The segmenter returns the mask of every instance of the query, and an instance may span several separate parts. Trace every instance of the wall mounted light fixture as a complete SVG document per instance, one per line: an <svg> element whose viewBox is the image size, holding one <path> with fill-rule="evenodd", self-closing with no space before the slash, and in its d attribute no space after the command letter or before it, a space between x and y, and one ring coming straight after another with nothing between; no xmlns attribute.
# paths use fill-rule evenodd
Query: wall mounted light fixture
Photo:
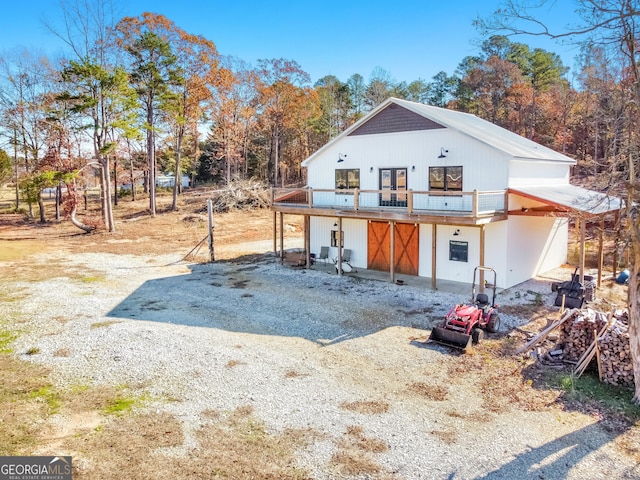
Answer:
<svg viewBox="0 0 640 480"><path fill-rule="evenodd" d="M370 167L370 173L373 173L374 169L373 167Z"/></svg>
<svg viewBox="0 0 640 480"><path fill-rule="evenodd" d="M441 151L439 156L437 157L440 158L446 158L446 155L444 154L448 153L448 150L443 147L441 147Z"/></svg>
<svg viewBox="0 0 640 480"><path fill-rule="evenodd" d="M414 172L415 172L415 167L416 169L415 165L411 167L411 171Z"/></svg>
<svg viewBox="0 0 640 480"><path fill-rule="evenodd" d="M345 154L343 154L339 153L339 157L337 161L337 163L341 163L342 162L346 159L347 155Z"/></svg>
<svg viewBox="0 0 640 480"><path fill-rule="evenodd" d="M453 236L459 236L460 234L460 229L456 229L454 233L453 232Z"/></svg>

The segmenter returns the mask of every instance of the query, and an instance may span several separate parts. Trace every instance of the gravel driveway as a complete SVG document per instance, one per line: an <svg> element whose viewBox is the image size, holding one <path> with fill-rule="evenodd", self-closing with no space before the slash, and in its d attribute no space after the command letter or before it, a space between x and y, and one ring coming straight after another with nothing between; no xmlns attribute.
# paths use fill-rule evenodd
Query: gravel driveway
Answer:
<svg viewBox="0 0 640 480"><path fill-rule="evenodd" d="M17 340L17 353L36 346L40 353L22 357L53 367L53 378L62 385L80 383L140 386L153 398L179 400L155 402L151 408L171 413L182 421L187 439L183 447L167 449L167 455L182 455L198 447L193 433L202 423L203 412L250 406L274 433L293 427L322 433L299 450L297 461L317 479L343 478L329 463L349 429L357 426L364 436L382 441L389 449L368 455L382 468L382 474L354 478L444 479L557 479L640 478L640 468L618 450L614 435L602 428L595 417L551 406L541 411L528 411L503 398L494 398L496 409L483 409L479 384L457 378L455 371L461 357L440 346L421 344L433 324L454 304L466 298L440 292L423 292L416 288L284 267L267 258L245 263L228 262L200 265L175 264L176 256L151 257L99 254L68 255L62 252L38 257L44 269L50 263L72 262L87 270L93 281L58 278L20 286L30 293L14 305L30 318L29 329ZM503 329L523 324L524 320L503 315ZM347 407L357 405L379 406L377 411ZM433 394L424 396L416 385ZM66 348L68 356L56 354Z"/></svg>

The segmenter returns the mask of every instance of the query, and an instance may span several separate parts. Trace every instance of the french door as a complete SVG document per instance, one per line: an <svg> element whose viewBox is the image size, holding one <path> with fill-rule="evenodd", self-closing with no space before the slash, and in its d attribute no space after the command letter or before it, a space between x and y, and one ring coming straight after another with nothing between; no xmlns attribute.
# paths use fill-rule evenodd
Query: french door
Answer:
<svg viewBox="0 0 640 480"><path fill-rule="evenodd" d="M380 206L386 206L407 207L407 195L401 191L407 191L407 168L384 168L379 170L379 183L381 192L379 202Z"/></svg>

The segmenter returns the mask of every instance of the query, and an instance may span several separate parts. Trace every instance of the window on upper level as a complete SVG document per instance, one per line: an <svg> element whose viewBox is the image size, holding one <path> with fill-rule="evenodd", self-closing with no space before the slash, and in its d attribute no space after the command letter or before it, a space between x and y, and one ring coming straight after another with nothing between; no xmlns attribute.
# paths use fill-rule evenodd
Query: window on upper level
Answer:
<svg viewBox="0 0 640 480"><path fill-rule="evenodd" d="M462 166L456 166L452 167L429 167L429 191L462 191Z"/></svg>
<svg viewBox="0 0 640 480"><path fill-rule="evenodd" d="M355 189L360 188L360 169L335 169L335 190L351 190Z"/></svg>

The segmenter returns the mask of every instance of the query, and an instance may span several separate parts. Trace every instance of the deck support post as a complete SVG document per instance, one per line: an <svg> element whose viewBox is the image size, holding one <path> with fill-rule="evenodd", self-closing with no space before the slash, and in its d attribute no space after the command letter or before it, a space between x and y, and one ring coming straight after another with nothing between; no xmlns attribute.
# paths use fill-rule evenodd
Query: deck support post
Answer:
<svg viewBox="0 0 640 480"><path fill-rule="evenodd" d="M390 280L393 284L395 281L395 224L394 220L389 222L390 228Z"/></svg>
<svg viewBox="0 0 640 480"><path fill-rule="evenodd" d="M584 284L585 255L586 228L586 220L582 219L580 223L580 248L579 271L579 280L580 284Z"/></svg>
<svg viewBox="0 0 640 480"><path fill-rule="evenodd" d="M279 219L279 225L280 229L279 233L280 239L280 261L283 262L284 260L284 231L283 212L280 212Z"/></svg>
<svg viewBox="0 0 640 480"><path fill-rule="evenodd" d="M343 244L342 233L342 217L338 217L338 222L337 243L338 251L337 266L338 276L342 276L343 271L342 270Z"/></svg>
<svg viewBox="0 0 640 480"><path fill-rule="evenodd" d="M485 266L485 225L480 225L480 256L479 260L481 266ZM484 270L480 270L479 279L479 293L484 293L484 287L485 279ZM471 299L474 301L476 299Z"/></svg>
<svg viewBox="0 0 640 480"><path fill-rule="evenodd" d="M437 263L436 265L437 257L437 224L433 223L432 226L432 258L431 265L432 263L431 282L431 286L433 290L437 289L436 283L436 279Z"/></svg>
<svg viewBox="0 0 640 480"><path fill-rule="evenodd" d="M277 212L273 210L273 229L272 227L273 235L273 253L275 257L277 254Z"/></svg>
<svg viewBox="0 0 640 480"><path fill-rule="evenodd" d="M305 268L309 269L311 265L310 242L310 216L305 214L304 219L304 237L305 259Z"/></svg>
<svg viewBox="0 0 640 480"><path fill-rule="evenodd" d="M612 260L613 264L613 279L617 279L618 256L619 236L621 225L619 225L620 215L619 217L620 211L616 211L614 221L614 227L616 232L614 241L613 258Z"/></svg>
<svg viewBox="0 0 640 480"><path fill-rule="evenodd" d="M599 239L598 262L597 284L597 288L601 287L602 272L604 264L604 231L605 225L604 216L601 216L600 222Z"/></svg>

